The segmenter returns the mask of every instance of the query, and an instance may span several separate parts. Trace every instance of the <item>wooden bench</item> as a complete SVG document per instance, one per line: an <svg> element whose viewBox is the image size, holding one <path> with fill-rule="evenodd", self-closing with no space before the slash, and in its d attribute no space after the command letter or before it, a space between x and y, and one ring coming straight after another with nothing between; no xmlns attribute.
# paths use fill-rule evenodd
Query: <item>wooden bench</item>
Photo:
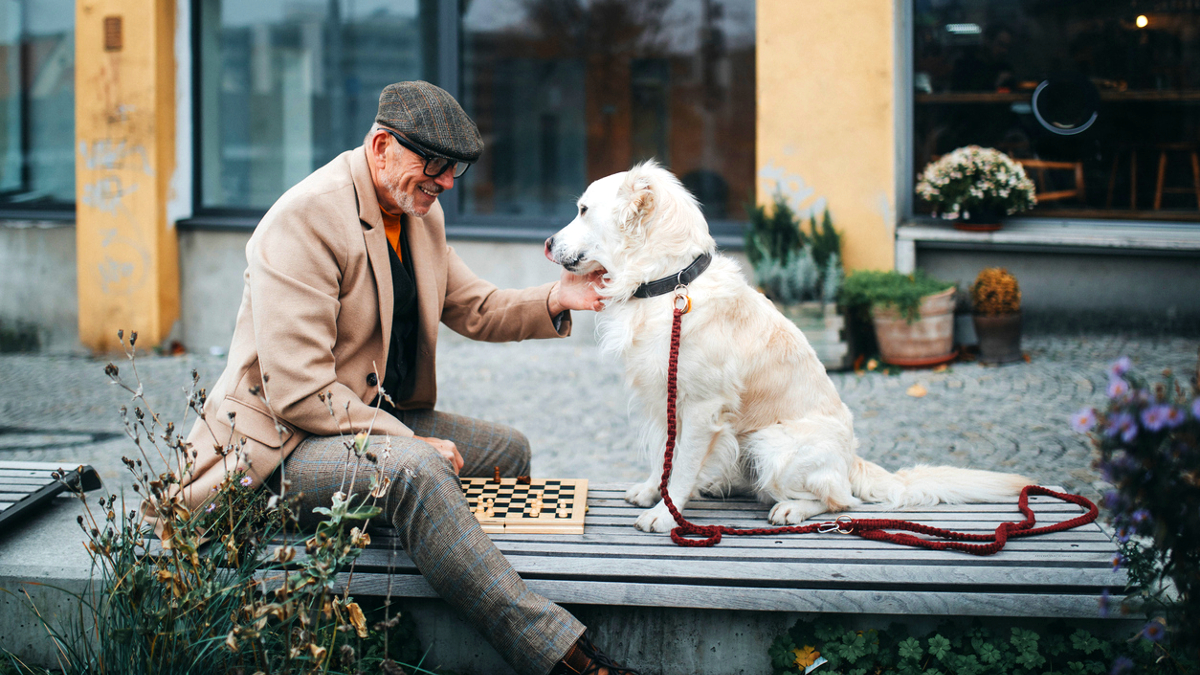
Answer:
<svg viewBox="0 0 1200 675"><path fill-rule="evenodd" d="M991 557L925 550L838 534L729 537L713 548L678 547L664 534L639 533L632 525L642 510L623 501L626 485L592 485L584 535L495 534L490 536L533 590L567 606L602 636L601 644L614 655L651 672L768 672L766 647L802 613L870 615L878 620L933 621L938 618L985 617L1098 620L1100 594L1107 590L1118 602L1126 579L1124 570L1113 572L1114 541L1095 523L1070 531L1010 541L1003 551ZM341 575L355 597L391 595L413 610L426 643L432 643L434 663L487 673L505 669L477 636L436 601L434 593L388 530L379 528L351 575ZM1000 522L1022 520L1014 503L943 506L899 512L895 517L967 532L992 532ZM766 527L766 508L749 499L691 501L684 514L696 524ZM1030 499L1040 525L1066 520L1082 513L1079 506L1044 497ZM848 515L881 518L882 508L865 506ZM698 644L665 649L671 641Z"/></svg>

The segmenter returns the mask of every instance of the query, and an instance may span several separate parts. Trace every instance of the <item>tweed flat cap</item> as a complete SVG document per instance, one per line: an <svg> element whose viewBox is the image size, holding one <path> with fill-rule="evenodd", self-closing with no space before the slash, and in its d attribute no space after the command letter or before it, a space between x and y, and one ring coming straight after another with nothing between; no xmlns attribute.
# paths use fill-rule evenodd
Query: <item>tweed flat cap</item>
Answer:
<svg viewBox="0 0 1200 675"><path fill-rule="evenodd" d="M454 98L446 90L424 81L407 81L386 85L380 96L376 123L402 133L410 140L432 153L458 161L472 163L478 160L484 147L478 128Z"/></svg>

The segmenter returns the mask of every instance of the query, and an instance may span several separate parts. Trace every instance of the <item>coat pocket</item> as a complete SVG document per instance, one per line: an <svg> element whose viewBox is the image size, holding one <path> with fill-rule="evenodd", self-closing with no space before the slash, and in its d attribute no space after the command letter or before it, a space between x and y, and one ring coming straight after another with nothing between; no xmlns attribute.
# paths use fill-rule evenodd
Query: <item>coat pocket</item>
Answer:
<svg viewBox="0 0 1200 675"><path fill-rule="evenodd" d="M278 430L270 413L258 406L240 400L228 395L217 410L218 419L224 424L230 424L228 413L234 413L233 428L235 434L240 434L269 448L278 449L294 434L293 429L280 421Z"/></svg>

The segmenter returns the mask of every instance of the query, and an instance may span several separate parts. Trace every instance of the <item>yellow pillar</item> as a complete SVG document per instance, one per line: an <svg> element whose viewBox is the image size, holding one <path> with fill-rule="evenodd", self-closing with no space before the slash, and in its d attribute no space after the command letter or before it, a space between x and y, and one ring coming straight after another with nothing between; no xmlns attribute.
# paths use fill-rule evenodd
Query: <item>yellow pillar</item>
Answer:
<svg viewBox="0 0 1200 675"><path fill-rule="evenodd" d="M892 0L757 0L757 125L758 202L769 203L778 188L803 210L828 204L836 228L843 233L843 252L847 268L891 269L894 264L894 237L896 222L896 175L895 26L898 19Z"/></svg>
<svg viewBox="0 0 1200 675"><path fill-rule="evenodd" d="M139 332L139 344L150 348L163 340L179 314L179 282L177 240L173 225L167 221L168 185L175 163L175 117L174 0L77 0L75 33L76 103L77 255L79 298L79 331L82 344L98 352L117 348L117 329Z"/></svg>

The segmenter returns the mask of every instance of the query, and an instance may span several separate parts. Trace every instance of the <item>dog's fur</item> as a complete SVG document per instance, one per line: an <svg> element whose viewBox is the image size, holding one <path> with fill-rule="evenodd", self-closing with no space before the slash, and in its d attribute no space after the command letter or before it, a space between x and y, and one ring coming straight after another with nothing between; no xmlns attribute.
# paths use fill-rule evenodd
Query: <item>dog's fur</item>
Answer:
<svg viewBox="0 0 1200 675"><path fill-rule="evenodd" d="M626 501L650 508L635 522L639 530L665 532L675 525L659 495L666 430L667 367L674 295L643 299L631 297L639 284L678 273L704 252L714 255L710 267L688 287L693 309L683 317L678 366L678 438L668 490L680 510L693 495L751 492L773 507L768 518L774 524L795 524L820 513L842 511L866 501L901 507L949 502L994 501L1016 495L1029 481L1021 476L949 467L919 466L893 474L857 456L853 419L804 335L744 279L736 262L719 254L695 200L674 176L651 161L592 183L578 202L579 216L546 242L546 257L578 275L604 270L606 307L597 317L602 350L621 356L637 407L645 414L644 440L652 456L650 477L627 492Z"/></svg>

